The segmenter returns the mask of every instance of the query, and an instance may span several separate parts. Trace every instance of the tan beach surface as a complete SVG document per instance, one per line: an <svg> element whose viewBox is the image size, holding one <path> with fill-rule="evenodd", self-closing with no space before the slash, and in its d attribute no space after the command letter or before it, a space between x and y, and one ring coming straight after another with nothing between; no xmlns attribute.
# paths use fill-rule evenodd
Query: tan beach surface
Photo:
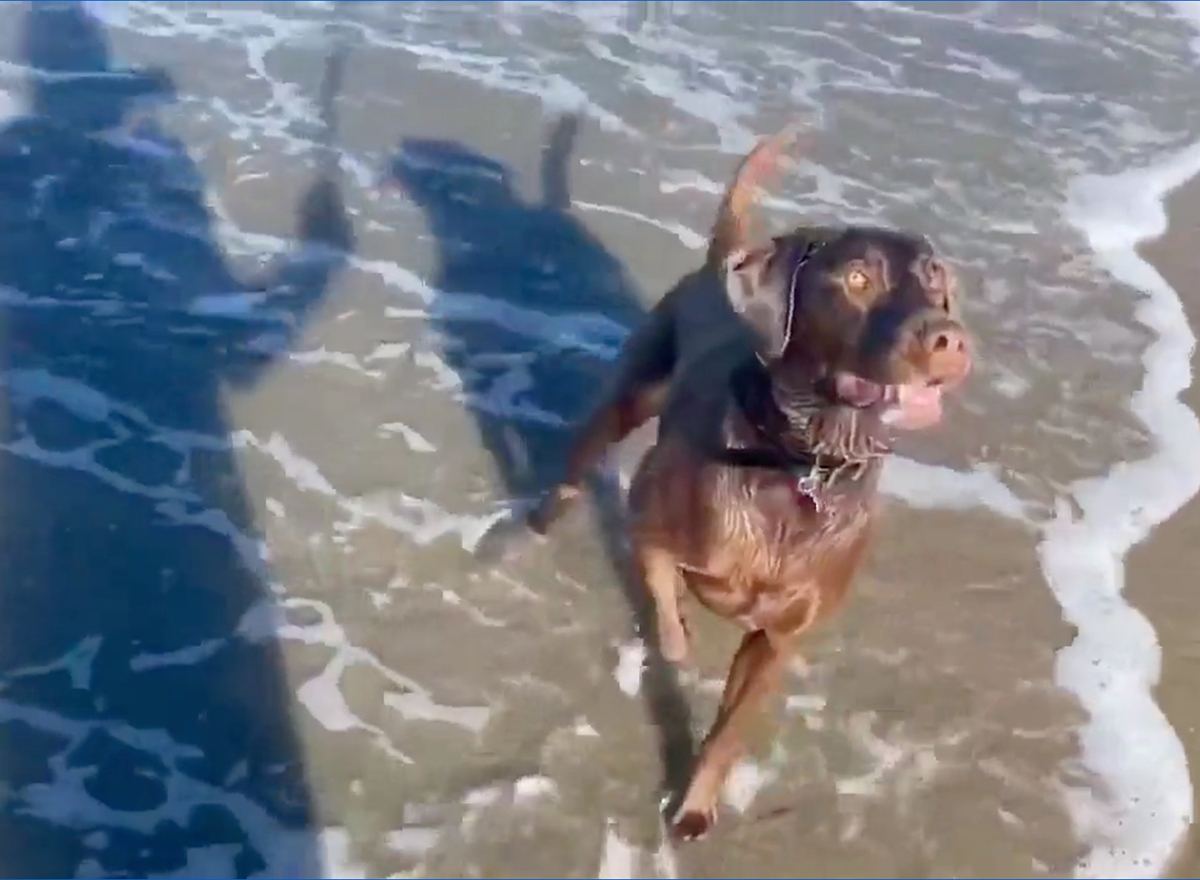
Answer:
<svg viewBox="0 0 1200 880"><path fill-rule="evenodd" d="M1194 140L1200 123L1191 35L1163 4L783 3L0 3L0 381L0 875L99 877L1070 877L1085 856L1126 876L1156 877L1179 834L1180 814L1154 815L1189 783L1170 750L1083 762L1095 718L1061 661L1076 632L1103 633L1121 603L1083 569L1052 586L1037 549L1056 508L1070 511L1081 478L1108 477L1155 445L1128 407L1151 334L1134 319L1135 293L1101 272L1063 208L1080 173L1110 174ZM588 410L629 327L701 254L723 185L745 149L799 114L813 119L812 142L764 204L768 226L860 221L922 230L960 267L981 355L976 373L940 428L902 439L886 470L883 528L844 612L809 640L731 780L718 832L693 846L668 845L659 812L665 778L711 721L738 631L696 610L696 669L667 674L645 654L611 492L514 561L480 566L469 552L488 524L553 470L571 423ZM1131 555L1125 598L1149 617L1165 650L1159 697L1174 731L1093 701L1101 731L1183 746L1200 767L1200 507L1191 503ZM1170 233L1144 248L1200 318L1200 186L1186 186L1172 198ZM313 232L323 212L353 230L335 243ZM626 477L651 430L614 456ZM1075 548L1111 562L1110 545L1082 540ZM1200 854L1186 852L1179 876L1200 874Z"/></svg>
<svg viewBox="0 0 1200 880"><path fill-rule="evenodd" d="M1194 499L1129 555L1127 595L1131 602L1145 613L1156 630L1163 647L1163 671L1157 691L1159 702L1182 740L1191 766L1200 766L1200 632L1200 504ZM1193 179L1174 192L1167 200L1169 226L1164 235L1139 249L1179 294L1193 330L1200 327L1200 179ZM1200 876L1200 849L1193 838L1184 849L1173 876L1182 878ZM1183 398L1192 409L1200 412L1200 389L1195 381ZM1200 359L1193 357L1193 375L1199 375Z"/></svg>

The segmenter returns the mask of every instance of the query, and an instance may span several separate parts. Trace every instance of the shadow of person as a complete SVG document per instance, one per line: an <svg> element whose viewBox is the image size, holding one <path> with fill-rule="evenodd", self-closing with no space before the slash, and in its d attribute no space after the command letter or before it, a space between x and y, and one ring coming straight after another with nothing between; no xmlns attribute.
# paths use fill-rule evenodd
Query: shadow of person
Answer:
<svg viewBox="0 0 1200 880"><path fill-rule="evenodd" d="M199 171L182 148L148 120L131 115L136 100L172 96L166 74L110 68L105 34L80 3L31 3L23 21L31 111L0 129L0 377L7 395L0 413L0 661L0 876L323 876L318 849L307 831L315 819L280 649L261 624L272 598L221 399L225 388L252 386L273 360L259 338L292 334L323 296L351 241L336 182L322 174L301 205L298 235L303 242L251 286L236 279L215 244ZM263 308L230 314L234 302L259 303Z"/></svg>
<svg viewBox="0 0 1200 880"><path fill-rule="evenodd" d="M458 142L406 139L391 166L391 180L422 209L438 247L438 271L433 287L439 292L430 309L431 326L442 347L442 358L461 376L467 404L509 499L531 497L558 479L564 464L569 425L586 415L601 391L606 370L628 331L647 313L622 263L572 214L569 168L579 125L578 116L566 115L555 121L541 156L541 202L527 202L515 192L509 168ZM686 778L693 750L687 706L672 670L658 655L652 605L644 588L633 579L625 549L621 492L612 477L597 473L590 482L603 544L640 636L650 649L641 684L658 733L667 791L676 791ZM494 533L499 543L512 536Z"/></svg>

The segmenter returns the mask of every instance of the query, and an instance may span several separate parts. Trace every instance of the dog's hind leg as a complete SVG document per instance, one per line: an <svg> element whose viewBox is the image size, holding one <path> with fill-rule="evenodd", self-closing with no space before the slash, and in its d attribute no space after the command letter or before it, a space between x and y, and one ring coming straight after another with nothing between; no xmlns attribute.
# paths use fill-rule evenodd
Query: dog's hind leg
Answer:
<svg viewBox="0 0 1200 880"><path fill-rule="evenodd" d="M663 658L671 663L680 664L686 660L690 649L690 639L680 605L680 596L682 585L676 557L671 553L640 540L635 543L635 556L639 576L654 602L657 627L657 647Z"/></svg>

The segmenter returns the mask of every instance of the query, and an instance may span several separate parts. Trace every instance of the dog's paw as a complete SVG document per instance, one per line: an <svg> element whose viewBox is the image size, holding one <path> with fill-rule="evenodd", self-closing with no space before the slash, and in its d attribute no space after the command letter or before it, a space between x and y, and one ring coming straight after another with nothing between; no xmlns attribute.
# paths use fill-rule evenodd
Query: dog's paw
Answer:
<svg viewBox="0 0 1200 880"><path fill-rule="evenodd" d="M494 522L476 543L472 551L473 558L480 564L493 565L513 560L524 554L528 548L542 537L536 533L529 527L525 513L515 509L508 515Z"/></svg>
<svg viewBox="0 0 1200 880"><path fill-rule="evenodd" d="M717 811L715 805L706 809L699 809L691 808L685 803L676 814L671 824L671 834L674 840L683 842L699 840L707 835L715 825L717 820Z"/></svg>

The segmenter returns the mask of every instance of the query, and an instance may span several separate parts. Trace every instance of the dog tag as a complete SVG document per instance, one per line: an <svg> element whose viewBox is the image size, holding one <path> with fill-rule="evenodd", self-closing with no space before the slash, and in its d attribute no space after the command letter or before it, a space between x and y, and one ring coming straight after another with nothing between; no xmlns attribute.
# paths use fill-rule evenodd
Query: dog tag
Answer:
<svg viewBox="0 0 1200 880"><path fill-rule="evenodd" d="M820 498L820 482L815 473L810 472L797 478L794 485L799 501L810 505L816 513L822 512L822 504Z"/></svg>

